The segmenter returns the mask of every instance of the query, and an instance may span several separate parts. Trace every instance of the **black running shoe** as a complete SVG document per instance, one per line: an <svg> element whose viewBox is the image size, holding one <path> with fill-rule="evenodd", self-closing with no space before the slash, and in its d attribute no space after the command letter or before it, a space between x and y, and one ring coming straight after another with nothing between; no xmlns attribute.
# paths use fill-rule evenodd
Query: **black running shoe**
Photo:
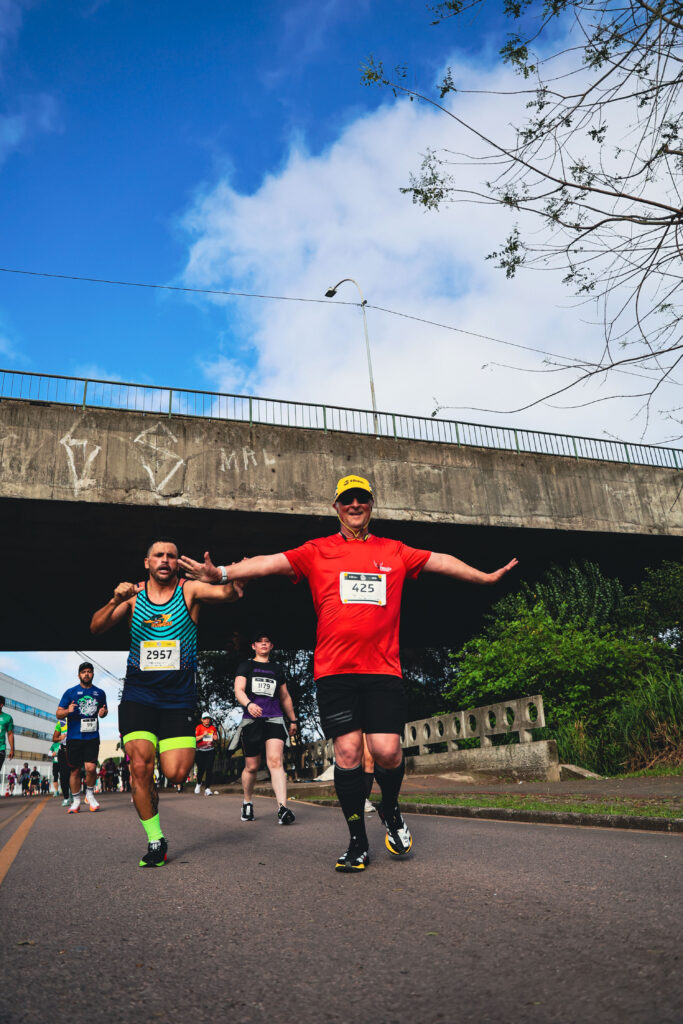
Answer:
<svg viewBox="0 0 683 1024"><path fill-rule="evenodd" d="M249 802L250 803L243 803L241 813L241 821L255 821L254 816L253 803Z"/></svg>
<svg viewBox="0 0 683 1024"><path fill-rule="evenodd" d="M410 851L413 841L412 836L397 805L391 813L386 813L381 803L376 807L380 819L386 828L387 834L385 838L385 844L390 853L396 856L403 856Z"/></svg>
<svg viewBox="0 0 683 1024"><path fill-rule="evenodd" d="M295 816L289 809L281 805L278 811L278 823L281 825L292 825L295 821Z"/></svg>
<svg viewBox="0 0 683 1024"><path fill-rule="evenodd" d="M365 870L369 863L369 850L360 848L351 843L347 851L338 858L335 866L335 870L341 872L350 873L359 872Z"/></svg>
<svg viewBox="0 0 683 1024"><path fill-rule="evenodd" d="M148 843L148 850L146 855L139 861L139 866L144 867L163 867L167 860L168 844L166 839L162 837L160 840Z"/></svg>

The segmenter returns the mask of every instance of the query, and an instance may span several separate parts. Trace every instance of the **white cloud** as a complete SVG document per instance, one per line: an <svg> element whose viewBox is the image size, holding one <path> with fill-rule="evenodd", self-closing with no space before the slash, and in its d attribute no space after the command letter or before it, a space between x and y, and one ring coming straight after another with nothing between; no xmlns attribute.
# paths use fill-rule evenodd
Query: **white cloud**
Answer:
<svg viewBox="0 0 683 1024"><path fill-rule="evenodd" d="M49 95L43 94L20 97L16 102L13 109L0 115L0 165L12 154L21 149L34 135L59 131L60 121L56 101Z"/></svg>
<svg viewBox="0 0 683 1024"><path fill-rule="evenodd" d="M251 195L237 193L226 177L200 195L183 222L192 242L183 279L190 285L322 298L327 286L346 276L357 278L369 303L545 350L578 356L600 353L601 332L587 307L577 307L555 272L526 271L511 282L484 257L502 241L513 224L497 206L460 204L438 214L424 212L399 192L427 148L453 147L452 128L445 115L406 101L396 101L347 125L327 152L313 156L295 144L283 169L267 176ZM236 347L201 365L213 387L287 399L369 408L369 388L361 315L357 307L248 300L223 300L235 318ZM525 373L495 366L499 362L541 371L544 357L368 310L378 408L429 416L436 397L443 405L503 410L519 407L570 379L566 373ZM631 421L639 400L564 410L542 406L512 417L460 408L442 414L454 418L595 436L607 433L637 440L644 424ZM480 96L456 97L468 119L487 133L511 122L514 99ZM639 377L618 376L609 382L581 388L556 402L571 405L617 391L641 390ZM499 69L478 76L478 88L509 88L509 72ZM668 427L656 418L648 438L659 441L669 435ZM357 291L348 283L337 293L339 301L358 302ZM252 368L244 370L239 348L251 347ZM663 392L657 406L678 404Z"/></svg>

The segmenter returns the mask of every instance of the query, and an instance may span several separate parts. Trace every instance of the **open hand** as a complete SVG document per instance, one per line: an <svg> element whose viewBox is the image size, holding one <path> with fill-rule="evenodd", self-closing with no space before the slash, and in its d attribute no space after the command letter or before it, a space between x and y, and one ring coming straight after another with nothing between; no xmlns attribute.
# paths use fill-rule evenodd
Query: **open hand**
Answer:
<svg viewBox="0 0 683 1024"><path fill-rule="evenodd" d="M188 579L206 583L214 584L221 581L221 573L211 560L209 552L207 550L204 554L204 562L198 562L184 555L178 559L178 566L185 574Z"/></svg>
<svg viewBox="0 0 683 1024"><path fill-rule="evenodd" d="M490 574L492 584L497 582L510 571L518 565L518 558L513 558L509 563L495 572Z"/></svg>

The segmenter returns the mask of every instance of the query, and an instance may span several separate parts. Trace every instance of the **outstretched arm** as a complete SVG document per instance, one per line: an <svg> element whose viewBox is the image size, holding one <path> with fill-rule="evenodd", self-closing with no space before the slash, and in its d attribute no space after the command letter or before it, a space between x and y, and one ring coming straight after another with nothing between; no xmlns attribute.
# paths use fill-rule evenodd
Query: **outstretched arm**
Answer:
<svg viewBox="0 0 683 1024"><path fill-rule="evenodd" d="M283 553L258 556L244 559L240 562L225 566L227 580L246 580L259 578L271 575L288 575L293 574L291 565ZM204 562L198 562L186 556L181 556L178 563L181 568L189 579L216 585L221 583L223 577L220 569L212 563L208 550L204 556Z"/></svg>
<svg viewBox="0 0 683 1024"><path fill-rule="evenodd" d="M492 573L485 573L448 554L433 552L424 567L424 571L435 572L468 582L488 585L495 584L518 564L518 560L514 558L505 566Z"/></svg>
<svg viewBox="0 0 683 1024"><path fill-rule="evenodd" d="M202 582L192 581L186 584L185 590L186 596L189 596L192 602L208 603L235 602L243 596L244 589L241 581L236 580L222 585L212 585Z"/></svg>

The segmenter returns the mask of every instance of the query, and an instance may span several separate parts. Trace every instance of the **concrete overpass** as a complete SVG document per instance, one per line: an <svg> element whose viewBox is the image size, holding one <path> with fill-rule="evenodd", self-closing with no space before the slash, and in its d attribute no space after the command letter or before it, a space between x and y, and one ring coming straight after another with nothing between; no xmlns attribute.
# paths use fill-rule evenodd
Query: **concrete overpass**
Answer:
<svg viewBox="0 0 683 1024"><path fill-rule="evenodd" d="M627 580L637 578L645 565L680 556L683 531L683 453L668 452L669 465L640 465L514 450L510 451L394 436L385 419L368 434L316 428L176 413L164 394L156 409L148 413L23 397L0 400L0 541L7 597L0 627L1 649L108 649L126 644L123 632L92 639L87 628L92 610L106 601L119 579L141 579L143 549L148 536L160 532L176 536L183 551L199 558L207 547L218 562L283 549L336 529L330 506L335 479L352 470L372 478L377 492L376 531L428 549L449 551L482 568L492 569L516 554L525 577L536 578L550 563L590 557ZM284 646L312 643L314 626L308 590L280 578L253 585L245 601L229 609L203 609L200 640L205 648L222 648L231 629L267 623ZM474 589L427 577L406 591L402 637L405 645L458 644L502 590Z"/></svg>

